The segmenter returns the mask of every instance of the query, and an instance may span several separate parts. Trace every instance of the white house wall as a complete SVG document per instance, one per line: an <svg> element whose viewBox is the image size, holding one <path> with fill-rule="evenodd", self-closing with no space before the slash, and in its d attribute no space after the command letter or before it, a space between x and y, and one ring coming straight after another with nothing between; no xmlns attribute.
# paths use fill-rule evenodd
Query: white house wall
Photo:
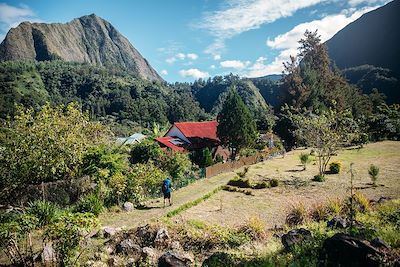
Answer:
<svg viewBox="0 0 400 267"><path fill-rule="evenodd" d="M174 125L167 133L166 136L177 137L184 141L188 143L190 143L190 142L178 128Z"/></svg>

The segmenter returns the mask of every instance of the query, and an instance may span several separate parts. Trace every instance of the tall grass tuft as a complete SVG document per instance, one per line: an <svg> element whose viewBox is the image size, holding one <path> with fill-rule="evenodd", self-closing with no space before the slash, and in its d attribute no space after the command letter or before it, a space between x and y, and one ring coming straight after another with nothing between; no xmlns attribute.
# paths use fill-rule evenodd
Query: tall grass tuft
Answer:
<svg viewBox="0 0 400 267"><path fill-rule="evenodd" d="M58 207L53 203L51 202L39 200L40 201L30 202L26 211L27 213L34 216L39 220L38 225L40 226L44 226L49 224L55 221L57 218L59 211Z"/></svg>

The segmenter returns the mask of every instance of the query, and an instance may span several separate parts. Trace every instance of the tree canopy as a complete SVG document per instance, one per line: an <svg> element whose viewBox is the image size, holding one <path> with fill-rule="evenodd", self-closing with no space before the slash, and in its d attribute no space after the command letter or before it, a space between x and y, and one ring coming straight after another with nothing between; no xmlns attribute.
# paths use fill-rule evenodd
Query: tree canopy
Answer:
<svg viewBox="0 0 400 267"><path fill-rule="evenodd" d="M242 148L249 147L253 145L257 137L256 125L252 116L249 110L245 105L235 89L231 89L228 94L217 117L219 124L217 128L217 134L223 145L227 146L231 151L232 158L235 158L236 156Z"/></svg>
<svg viewBox="0 0 400 267"><path fill-rule="evenodd" d="M97 122L90 122L87 114L80 111L77 104L73 103L65 107L65 106L52 107L48 104L44 105L40 110L36 112L31 108L17 107L15 117L5 122L3 126L0 138L1 142L0 161L0 188L4 188L3 193L8 193L22 186L44 182L55 181L61 179L70 179L76 176L83 157L88 148L97 144L105 142L111 135L106 127Z"/></svg>

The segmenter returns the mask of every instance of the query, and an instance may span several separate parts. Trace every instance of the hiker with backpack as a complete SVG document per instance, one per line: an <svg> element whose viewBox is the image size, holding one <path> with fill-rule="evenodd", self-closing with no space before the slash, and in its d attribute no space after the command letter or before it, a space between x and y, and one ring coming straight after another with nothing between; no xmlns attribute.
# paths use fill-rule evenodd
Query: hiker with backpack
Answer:
<svg viewBox="0 0 400 267"><path fill-rule="evenodd" d="M165 208L166 200L167 198L170 206L172 205L171 200L171 193L172 185L171 181L169 177L167 177L163 182L162 188L162 192L164 197L164 206Z"/></svg>

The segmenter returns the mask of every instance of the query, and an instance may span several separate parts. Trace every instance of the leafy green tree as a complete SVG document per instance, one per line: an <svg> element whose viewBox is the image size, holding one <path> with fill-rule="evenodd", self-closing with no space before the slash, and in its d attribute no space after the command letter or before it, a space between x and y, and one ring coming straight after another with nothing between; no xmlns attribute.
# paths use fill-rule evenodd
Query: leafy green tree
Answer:
<svg viewBox="0 0 400 267"><path fill-rule="evenodd" d="M327 111L316 114L308 112L304 113L291 114L290 117L296 127L295 136L309 147L313 148L315 150L319 169L319 175L324 176L329 161L334 154L342 147L350 142L358 132L358 126L350 116L348 112L339 113L333 110Z"/></svg>
<svg viewBox="0 0 400 267"><path fill-rule="evenodd" d="M312 110L323 110L327 111L329 108L334 109L340 112L349 109L356 118L368 115L372 112L372 107L370 98L364 95L355 87L349 84L343 76L340 71L332 67L327 51L326 45L322 43L317 31L313 32L306 30L304 38L299 41L299 49L296 57L292 56L289 62L284 63L285 69L281 84L281 89L284 93L284 102L296 108L306 108Z"/></svg>
<svg viewBox="0 0 400 267"><path fill-rule="evenodd" d="M224 103L220 112L217 117L219 124L217 128L217 134L223 145L227 146L230 150L232 159L235 159L237 154L239 153L242 148L251 147L255 142L257 135L256 125L251 115L249 110L245 105L240 97L234 89L231 89Z"/></svg>
<svg viewBox="0 0 400 267"><path fill-rule="evenodd" d="M37 184L43 182L55 181L61 179L70 179L77 176L83 158L86 152L90 147L107 141L110 136L110 132L102 125L98 123L89 121L87 114L81 112L77 104L72 103L65 107L61 106L53 107L49 104L45 105L37 112L30 108L26 109L18 107L16 115L13 119L6 121L0 139L2 149L0 153L0 185L3 194L7 195L30 184Z"/></svg>
<svg viewBox="0 0 400 267"><path fill-rule="evenodd" d="M156 196L160 193L160 189L163 181L167 176L167 174L151 162L147 162L149 163L143 164L139 163L132 166L132 170L127 176L126 185L124 190L122 196L125 200L130 200L139 203L143 200L148 197L152 197Z"/></svg>
<svg viewBox="0 0 400 267"><path fill-rule="evenodd" d="M152 140L148 139L145 139L147 140L144 140L140 143L133 146L130 153L130 159L131 163L135 164L138 163L145 163L149 161L150 160L155 161L159 161L163 154L164 154L161 148L158 144L158 143Z"/></svg>

